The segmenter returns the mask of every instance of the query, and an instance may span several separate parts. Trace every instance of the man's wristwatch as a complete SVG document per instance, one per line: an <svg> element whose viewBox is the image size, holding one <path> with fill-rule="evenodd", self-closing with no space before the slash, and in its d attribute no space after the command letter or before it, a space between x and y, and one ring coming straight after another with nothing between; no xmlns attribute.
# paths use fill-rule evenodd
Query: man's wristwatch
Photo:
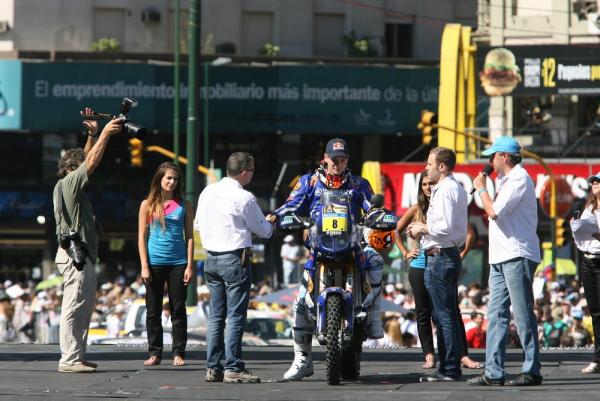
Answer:
<svg viewBox="0 0 600 401"><path fill-rule="evenodd" d="M88 136L92 138L92 139L96 139L100 136L99 135L97 132L94 136L91 132L92 131L88 131Z"/></svg>

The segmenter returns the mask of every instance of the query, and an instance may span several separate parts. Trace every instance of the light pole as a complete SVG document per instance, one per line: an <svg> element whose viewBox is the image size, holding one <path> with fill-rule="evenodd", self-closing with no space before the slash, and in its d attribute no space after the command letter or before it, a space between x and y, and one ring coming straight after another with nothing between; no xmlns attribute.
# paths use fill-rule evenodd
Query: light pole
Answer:
<svg viewBox="0 0 600 401"><path fill-rule="evenodd" d="M187 162L186 169L186 188L185 192L186 198L191 204L195 204L196 188L197 143L197 120L198 110L197 106L198 84L196 67L200 61L200 51L199 44L201 13L201 0L189 0L188 43L189 43L188 82L188 109L187 122L186 145ZM187 296L187 306L195 306L197 303L197 274L194 275L188 285Z"/></svg>
<svg viewBox="0 0 600 401"><path fill-rule="evenodd" d="M179 113L180 107L180 0L175 0L175 10L174 25L175 29L174 36L174 104L173 131L173 149L175 154L174 159L174 164L179 164L178 159L180 152L180 111Z"/></svg>
<svg viewBox="0 0 600 401"><path fill-rule="evenodd" d="M210 87L209 80L210 82L209 73L209 66L221 66L226 65L232 62L232 59L227 57L218 57L210 63L206 62L204 64L204 102L203 106L204 122L204 130L203 128L204 133L203 137L204 141L203 148L203 163L207 168L210 164L209 139L210 132L209 131L209 91Z"/></svg>

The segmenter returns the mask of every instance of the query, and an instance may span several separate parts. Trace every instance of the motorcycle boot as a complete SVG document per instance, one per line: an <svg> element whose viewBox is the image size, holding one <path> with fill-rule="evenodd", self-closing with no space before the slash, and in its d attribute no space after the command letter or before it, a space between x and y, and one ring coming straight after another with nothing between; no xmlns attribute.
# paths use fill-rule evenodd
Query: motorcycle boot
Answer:
<svg viewBox="0 0 600 401"><path fill-rule="evenodd" d="M382 256L371 247L367 246L364 250L367 262L365 277L370 287L370 291L363 302L363 307L367 312L367 333L369 338L374 339L379 339L384 337L383 325L380 317L383 270L384 261Z"/></svg>
<svg viewBox="0 0 600 401"><path fill-rule="evenodd" d="M312 356L312 334L303 332L299 330L295 330L294 335L295 342L294 347L294 359L291 366L283 376L283 380L288 381L298 381L310 376L314 374Z"/></svg>
<svg viewBox="0 0 600 401"><path fill-rule="evenodd" d="M376 297L371 305L368 310L367 317L367 334L369 338L374 339L380 339L384 337L383 325L380 317L380 313L381 297Z"/></svg>

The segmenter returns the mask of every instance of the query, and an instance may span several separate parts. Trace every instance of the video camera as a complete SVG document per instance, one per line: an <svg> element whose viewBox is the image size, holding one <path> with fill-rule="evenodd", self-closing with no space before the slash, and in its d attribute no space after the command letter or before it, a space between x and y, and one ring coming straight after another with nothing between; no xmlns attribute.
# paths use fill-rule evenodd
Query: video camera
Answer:
<svg viewBox="0 0 600 401"><path fill-rule="evenodd" d="M111 120L117 118L122 119L123 128L122 130L131 136L138 139L142 140L146 132L145 127L137 124L128 119L127 114L132 107L137 107L137 101L124 97L121 104L119 115L114 115L106 113L97 113L87 116L83 116L85 120Z"/></svg>

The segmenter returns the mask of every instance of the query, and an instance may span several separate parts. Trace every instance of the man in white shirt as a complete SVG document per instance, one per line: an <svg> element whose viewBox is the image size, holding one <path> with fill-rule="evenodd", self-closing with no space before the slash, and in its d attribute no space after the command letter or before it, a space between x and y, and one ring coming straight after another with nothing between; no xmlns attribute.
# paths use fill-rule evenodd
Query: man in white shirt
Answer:
<svg viewBox="0 0 600 401"><path fill-rule="evenodd" d="M208 322L207 343L207 367L206 382L260 382L259 378L247 370L241 358L241 343L245 326L250 293L251 279L250 252L253 234L263 238L269 238L273 231L273 225L267 222L253 194L243 189L252 180L254 169L254 160L252 155L244 152L235 152L229 158L226 165L227 177L205 188L199 198L194 224L195 229L199 231L207 256L205 263L205 276L210 293L210 314ZM227 337L223 338L226 318L227 320ZM220 363L225 353L226 362L224 366Z"/></svg>
<svg viewBox="0 0 600 401"><path fill-rule="evenodd" d="M457 307L457 285L462 264L459 249L465 242L467 231L467 194L461 184L457 182L452 173L456 163L456 157L453 151L442 146L431 150L427 160L427 168L428 179L434 184L425 223L415 222L408 226L408 233L414 238L422 233L421 246L425 251L426 257L425 284L431 299L433 308L432 318L437 328L437 339L440 367L438 371L421 377L420 382L455 381L461 377L462 338L459 325L463 323Z"/></svg>
<svg viewBox="0 0 600 401"><path fill-rule="evenodd" d="M474 186L478 193L489 217L489 261L490 269L489 280L490 296L488 310L488 324L486 346L486 369L484 374L468 381L473 385L504 385L505 379L504 367L507 335L511 316L510 307L512 302L512 309L525 357L522 367L522 373L507 384L521 386L540 385L542 381L536 318L533 309L534 301L532 284L535 268L541 259L537 230L537 202L532 179L521 165L520 145L512 137L501 136L482 155L490 157L490 162L499 176L495 200L492 200L486 189L485 176L481 173L474 179Z"/></svg>

